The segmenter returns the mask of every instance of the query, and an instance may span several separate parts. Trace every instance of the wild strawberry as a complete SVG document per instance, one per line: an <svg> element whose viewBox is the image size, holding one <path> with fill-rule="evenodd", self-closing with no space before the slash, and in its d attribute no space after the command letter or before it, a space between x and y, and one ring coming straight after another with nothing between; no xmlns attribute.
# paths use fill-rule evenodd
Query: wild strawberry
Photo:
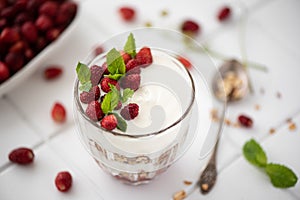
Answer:
<svg viewBox="0 0 300 200"><path fill-rule="evenodd" d="M94 65L90 67L91 75L91 82L93 86L98 85L104 73L105 69L97 65Z"/></svg>
<svg viewBox="0 0 300 200"><path fill-rule="evenodd" d="M139 65L146 66L147 66L152 63L153 59L152 58L151 49L148 47L143 47L143 48L139 50L139 51L136 55L136 60L138 61Z"/></svg>
<svg viewBox="0 0 300 200"><path fill-rule="evenodd" d="M58 173L55 179L55 184L58 190L62 192L66 192L67 191L71 188L72 184L72 177L70 173L66 171L63 171Z"/></svg>
<svg viewBox="0 0 300 200"><path fill-rule="evenodd" d="M54 79L58 77L62 74L63 71L61 67L59 66L54 65L52 66L47 67L44 71L44 78L48 80L50 80Z"/></svg>
<svg viewBox="0 0 300 200"><path fill-rule="evenodd" d="M4 82L6 80L10 77L10 73L8 68L6 64L0 61L0 83Z"/></svg>
<svg viewBox="0 0 300 200"><path fill-rule="evenodd" d="M191 68L192 64L191 65L190 61L185 58L181 56L178 56L177 59L187 68Z"/></svg>
<svg viewBox="0 0 300 200"><path fill-rule="evenodd" d="M181 31L185 34L189 35L190 36L195 36L200 32L200 28L199 24L194 21L190 20L187 20L183 22L181 26Z"/></svg>
<svg viewBox="0 0 300 200"><path fill-rule="evenodd" d="M102 90L107 93L107 91L108 93L111 89L109 85L110 84L115 85L117 89L120 89L119 85L117 81L109 78L108 77L104 77L101 81L100 83L101 87Z"/></svg>
<svg viewBox="0 0 300 200"><path fill-rule="evenodd" d="M121 52L121 54L123 58L125 64L127 64L128 61L131 60L131 56L127 53L123 52Z"/></svg>
<svg viewBox="0 0 300 200"><path fill-rule="evenodd" d="M133 21L135 17L135 10L131 7L124 6L124 7L119 8L119 13L123 19L124 20L130 22L128 21Z"/></svg>
<svg viewBox="0 0 300 200"><path fill-rule="evenodd" d="M221 22L222 22L228 19L231 15L231 11L230 7L226 6L222 7L219 11L217 15L217 19Z"/></svg>
<svg viewBox="0 0 300 200"><path fill-rule="evenodd" d="M120 113L122 117L126 120L130 120L133 119L138 115L139 111L139 106L135 103L130 103L122 109Z"/></svg>
<svg viewBox="0 0 300 200"><path fill-rule="evenodd" d="M90 91L88 92L83 91L80 95L80 100L82 103L86 103L87 104L91 102L92 101L98 100L100 97L100 89L97 85L93 87L92 87Z"/></svg>
<svg viewBox="0 0 300 200"><path fill-rule="evenodd" d="M52 118L55 122L62 123L66 121L66 111L64 107L61 103L56 102L52 108L51 112Z"/></svg>
<svg viewBox="0 0 300 200"><path fill-rule="evenodd" d="M116 119L115 115L111 114L106 116L101 120L100 125L101 123L101 127L105 128L107 130L112 130L116 128L117 126L117 117Z"/></svg>
<svg viewBox="0 0 300 200"><path fill-rule="evenodd" d="M238 118L239 121L241 125L248 128L252 127L253 123L252 119L249 117L245 115L240 115Z"/></svg>
<svg viewBox="0 0 300 200"><path fill-rule="evenodd" d="M93 121L99 121L102 117L103 119L104 114L101 108L101 106L99 102L97 101L93 101L89 103L87 107L85 112L88 117Z"/></svg>
<svg viewBox="0 0 300 200"><path fill-rule="evenodd" d="M11 151L9 155L9 159L10 161L18 164L25 165L30 163L33 162L34 156L34 154L32 150L28 148L24 147L20 147L20 148L15 149Z"/></svg>
<svg viewBox="0 0 300 200"><path fill-rule="evenodd" d="M139 63L136 59L132 59L128 61L126 65L126 72L130 71L131 70L139 65Z"/></svg>
<svg viewBox="0 0 300 200"><path fill-rule="evenodd" d="M141 77L139 74L130 74L122 78L120 83L121 87L125 89L125 88L129 88L135 91L136 90L138 89L140 85Z"/></svg>

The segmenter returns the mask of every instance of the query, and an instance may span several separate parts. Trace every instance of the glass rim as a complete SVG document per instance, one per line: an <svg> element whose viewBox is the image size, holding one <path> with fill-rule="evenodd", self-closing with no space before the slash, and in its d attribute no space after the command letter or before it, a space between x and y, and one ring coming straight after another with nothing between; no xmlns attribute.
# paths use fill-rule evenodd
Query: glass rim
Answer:
<svg viewBox="0 0 300 200"><path fill-rule="evenodd" d="M127 133L126 132L122 133L112 130L110 131L105 129L101 127L99 121L96 122L90 119L89 118L85 113L85 112L82 107L80 102L78 90L79 85L79 81L77 77L76 77L74 85L73 97L75 100L76 110L79 111L81 116L95 127L108 133L118 136L133 138L138 138L147 137L160 134L173 127L180 123L183 119L184 120L191 110L194 104L196 96L195 93L195 84L192 76L188 69L182 65L181 65L183 69L187 74L187 78L188 76L191 86L191 98L189 103L188 106L180 117L176 121L165 127L157 131L136 135L131 135ZM97 56L89 62L87 64L88 66L96 59L101 56L105 55L108 52L105 52ZM154 49L156 49L155 46Z"/></svg>

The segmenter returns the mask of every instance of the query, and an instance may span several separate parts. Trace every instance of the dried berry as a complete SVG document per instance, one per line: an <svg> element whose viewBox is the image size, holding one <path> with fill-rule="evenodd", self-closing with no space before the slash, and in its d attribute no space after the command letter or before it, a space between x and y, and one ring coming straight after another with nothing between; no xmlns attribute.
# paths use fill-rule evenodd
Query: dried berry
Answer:
<svg viewBox="0 0 300 200"><path fill-rule="evenodd" d="M20 36L16 29L12 28L8 28L8 27L3 29L0 36L0 40L1 40L6 43L13 43L19 40L20 38Z"/></svg>
<svg viewBox="0 0 300 200"><path fill-rule="evenodd" d="M10 152L9 156L9 160L12 162L23 165L25 165L33 162L34 156L34 154L32 150L28 148L24 147L19 147L21 148L14 149L14 150Z"/></svg>
<svg viewBox="0 0 300 200"><path fill-rule="evenodd" d="M61 103L56 102L53 106L51 111L51 115L53 120L58 123L62 123L66 121L66 111L64 107Z"/></svg>
<svg viewBox="0 0 300 200"><path fill-rule="evenodd" d="M117 89L120 89L119 85L117 81L109 78L108 77L104 77L101 81L100 83L101 87L101 89L105 92L109 92L111 89L109 85L110 84L114 85L114 87L115 85Z"/></svg>
<svg viewBox="0 0 300 200"><path fill-rule="evenodd" d="M245 115L240 115L238 118L239 123L243 126L248 128L252 127L253 123L252 119L249 117Z"/></svg>
<svg viewBox="0 0 300 200"><path fill-rule="evenodd" d="M230 7L226 6L222 7L219 11L217 15L218 20L221 22L222 22L228 19L231 15L231 11Z"/></svg>
<svg viewBox="0 0 300 200"><path fill-rule="evenodd" d="M125 89L125 88L129 88L135 91L136 90L139 88L141 80L141 78L140 74L130 74L122 78L120 83L121 87Z"/></svg>
<svg viewBox="0 0 300 200"><path fill-rule="evenodd" d="M59 66L48 66L44 71L44 78L48 80L50 80L54 79L58 77L62 74L63 71L61 67Z"/></svg>
<svg viewBox="0 0 300 200"><path fill-rule="evenodd" d="M100 88L96 85L97 86L93 86L89 92L85 92L85 91L80 94L80 100L82 103L86 103L87 104L91 102L99 99L100 97Z"/></svg>
<svg viewBox="0 0 300 200"><path fill-rule="evenodd" d="M24 63L24 58L23 54L19 53L16 53L10 52L6 55L5 60L5 62L10 69L10 71L14 73L21 69Z"/></svg>
<svg viewBox="0 0 300 200"><path fill-rule="evenodd" d="M38 32L36 26L32 23L34 22L29 21L27 22L26 22L22 25L21 30L22 35L28 42L32 43L36 42L36 41L38 37Z"/></svg>
<svg viewBox="0 0 300 200"><path fill-rule="evenodd" d="M181 56L177 56L179 57L177 58L185 67L189 69L189 67L190 69L192 65L190 61L185 58Z"/></svg>
<svg viewBox="0 0 300 200"><path fill-rule="evenodd" d="M52 29L53 23L53 22L51 18L46 15L40 15L35 22L35 24L38 30L42 31L46 31L50 29L51 27Z"/></svg>
<svg viewBox="0 0 300 200"><path fill-rule="evenodd" d="M89 103L87 107L85 112L88 117L93 121L98 121L104 117L104 114L101 108L101 106L99 102L97 101L93 101Z"/></svg>
<svg viewBox="0 0 300 200"><path fill-rule="evenodd" d="M136 55L136 60L137 60L139 65L143 66L147 66L151 64L153 60L151 52L151 49L148 47L143 47L143 48L139 50L139 51Z"/></svg>
<svg viewBox="0 0 300 200"><path fill-rule="evenodd" d="M139 65L139 63L137 59L132 59L128 61L126 65L126 73Z"/></svg>
<svg viewBox="0 0 300 200"><path fill-rule="evenodd" d="M102 46L98 46L94 49L94 53L96 57L97 56L103 53L104 51L103 47Z"/></svg>
<svg viewBox="0 0 300 200"><path fill-rule="evenodd" d="M107 130L112 130L116 128L117 126L117 119L115 115L111 114L106 116L101 120L100 125L101 123L101 127L105 128Z"/></svg>
<svg viewBox="0 0 300 200"><path fill-rule="evenodd" d="M47 31L46 35L46 39L50 42L51 42L57 39L59 36L61 32L61 30L57 28L51 28L51 29Z"/></svg>
<svg viewBox="0 0 300 200"><path fill-rule="evenodd" d="M121 52L121 54L123 58L125 64L127 64L128 61L131 60L131 56L127 53L123 52Z"/></svg>
<svg viewBox="0 0 300 200"><path fill-rule="evenodd" d="M133 21L135 18L135 10L131 7L126 6L125 8L125 6L120 8L119 7L119 12L123 20L127 21L130 22L128 21Z"/></svg>
<svg viewBox="0 0 300 200"><path fill-rule="evenodd" d="M181 26L181 31L185 34L189 35L190 36L197 36L195 35L199 34L200 30L201 30L199 24L196 22L192 20L187 20L183 22Z"/></svg>
<svg viewBox="0 0 300 200"><path fill-rule="evenodd" d="M130 103L122 109L120 113L123 118L127 120L129 120L133 119L138 115L139 111L139 106L135 103Z"/></svg>
<svg viewBox="0 0 300 200"><path fill-rule="evenodd" d="M98 85L103 75L105 70L104 68L97 65L94 65L90 67L91 75L91 82L93 86Z"/></svg>
<svg viewBox="0 0 300 200"><path fill-rule="evenodd" d="M57 13L58 7L58 3L53 1L47 1L41 5L39 9L39 14L42 15L46 15L50 17L55 17L55 16Z"/></svg>
<svg viewBox="0 0 300 200"><path fill-rule="evenodd" d="M9 69L8 68L6 64L0 61L0 83L1 83L8 79L10 75Z"/></svg>
<svg viewBox="0 0 300 200"><path fill-rule="evenodd" d="M71 188L72 184L72 178L71 174L67 171L63 171L58 173L55 179L55 184L58 190L62 192L66 192L67 191Z"/></svg>

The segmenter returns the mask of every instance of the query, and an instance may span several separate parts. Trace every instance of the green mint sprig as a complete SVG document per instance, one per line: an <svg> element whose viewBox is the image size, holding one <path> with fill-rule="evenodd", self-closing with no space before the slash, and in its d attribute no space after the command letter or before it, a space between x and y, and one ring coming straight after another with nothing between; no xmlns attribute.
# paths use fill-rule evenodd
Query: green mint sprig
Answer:
<svg viewBox="0 0 300 200"><path fill-rule="evenodd" d="M131 35L129 35L125 44L124 48L123 48L125 52L129 54L132 58L134 58L136 54L136 48L135 39L132 33L129 34Z"/></svg>
<svg viewBox="0 0 300 200"><path fill-rule="evenodd" d="M120 74L124 75L126 73L126 69L125 64L123 58L120 53L120 52L113 48L107 53L106 60L108 68L109 73L112 75L116 74Z"/></svg>
<svg viewBox="0 0 300 200"><path fill-rule="evenodd" d="M81 84L79 88L80 91L84 91L89 92L92 87L91 78L91 74L90 70L87 65L86 65L82 63L78 62L76 69L76 71L79 81Z"/></svg>
<svg viewBox="0 0 300 200"><path fill-rule="evenodd" d="M296 184L298 179L294 172L290 169L287 167L283 165L271 163L267 163L267 157L264 151L260 145L253 139L250 140L244 144L243 149L243 154L246 159L247 160L252 164L258 167L264 168L266 173L269 177L274 187L283 188L287 188L292 187Z"/></svg>

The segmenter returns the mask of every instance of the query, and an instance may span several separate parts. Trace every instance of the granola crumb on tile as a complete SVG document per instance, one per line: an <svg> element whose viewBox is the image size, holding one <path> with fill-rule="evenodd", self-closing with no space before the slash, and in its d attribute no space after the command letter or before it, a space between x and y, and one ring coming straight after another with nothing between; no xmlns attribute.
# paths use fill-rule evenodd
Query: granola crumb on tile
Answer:
<svg viewBox="0 0 300 200"><path fill-rule="evenodd" d="M256 104L254 108L256 109L254 110L258 110L257 111L261 109L261 106L258 104Z"/></svg>
<svg viewBox="0 0 300 200"><path fill-rule="evenodd" d="M166 10L162 10L160 14L162 17L165 17L169 15L169 12Z"/></svg>
<svg viewBox="0 0 300 200"><path fill-rule="evenodd" d="M290 122L289 125L289 130L292 131L296 130L296 124L294 122Z"/></svg>
<svg viewBox="0 0 300 200"><path fill-rule="evenodd" d="M149 22L145 22L144 26L145 24L145 27L152 27L153 26L151 22L147 21Z"/></svg>
<svg viewBox="0 0 300 200"><path fill-rule="evenodd" d="M218 112L218 110L216 109L212 109L210 113L211 117L211 119L215 122L219 121Z"/></svg>
<svg viewBox="0 0 300 200"><path fill-rule="evenodd" d="M227 126L231 126L232 124L230 120L226 118L224 121Z"/></svg>
<svg viewBox="0 0 300 200"><path fill-rule="evenodd" d="M269 134L273 134L277 131L273 128L272 128L269 130Z"/></svg>
<svg viewBox="0 0 300 200"><path fill-rule="evenodd" d="M183 200L186 196L186 192L183 190L182 190L178 192L173 195L173 200Z"/></svg>
<svg viewBox="0 0 300 200"><path fill-rule="evenodd" d="M183 183L186 185L191 185L193 183L190 181L186 180L185 179Z"/></svg>

